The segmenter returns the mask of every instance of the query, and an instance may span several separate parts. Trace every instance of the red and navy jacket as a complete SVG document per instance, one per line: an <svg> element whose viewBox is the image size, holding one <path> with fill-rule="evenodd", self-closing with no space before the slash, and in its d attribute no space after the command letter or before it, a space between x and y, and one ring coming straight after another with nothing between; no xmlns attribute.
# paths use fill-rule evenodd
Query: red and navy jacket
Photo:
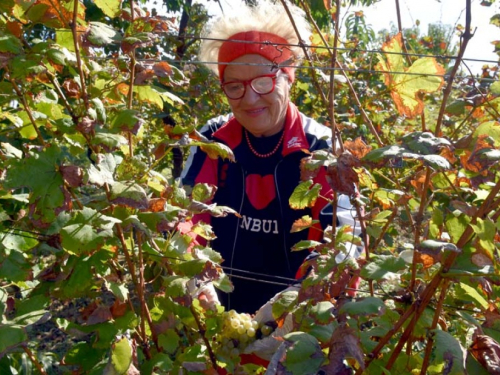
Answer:
<svg viewBox="0 0 500 375"><path fill-rule="evenodd" d="M222 303L227 307L242 312L253 313L278 292L286 288L308 254L302 251L292 252L291 247L303 239L322 240L322 230L320 224L306 231L290 233L291 225L305 214L319 221L323 207L327 206L333 194L327 182L324 169L313 180L322 186L320 195L313 208L297 210L290 208L289 197L300 182L300 162L312 151L331 148L331 129L300 113L296 107L290 103L286 115L282 145L276 153L266 158L259 158L252 152L244 135L244 129L232 115L221 116L211 120L200 131L205 137L225 144L233 150L236 162L219 159L212 159L197 147L192 148L182 176L183 184L193 186L198 183L208 183L219 187L212 202L235 209L241 217L234 215L218 218L201 215L195 219L210 223L217 237L210 245L221 254L224 260L222 264L234 285L234 293L220 295ZM258 153L266 153L277 145L282 133L273 136L257 138L249 135L251 144ZM331 212L326 222L332 218Z"/></svg>

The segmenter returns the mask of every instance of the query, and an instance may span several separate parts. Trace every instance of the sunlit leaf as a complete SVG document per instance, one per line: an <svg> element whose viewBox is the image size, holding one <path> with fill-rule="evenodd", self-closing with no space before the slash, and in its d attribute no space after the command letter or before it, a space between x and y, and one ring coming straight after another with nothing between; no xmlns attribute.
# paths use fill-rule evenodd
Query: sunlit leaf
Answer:
<svg viewBox="0 0 500 375"><path fill-rule="evenodd" d="M317 183L313 185L313 181L309 180L300 183L294 190L289 200L290 207L294 209L301 209L314 206L315 203L319 195L321 189L321 185Z"/></svg>
<svg viewBox="0 0 500 375"><path fill-rule="evenodd" d="M402 50L402 38L400 32L397 35L383 45L382 50L387 53L381 57L381 60L377 67L382 70L385 78L385 82L391 91L391 95L399 112L403 115L412 118L422 113L424 108L424 103L422 99L422 94L435 92L441 88L444 84L444 80L442 76L445 72L444 68L438 64L434 58L420 58L414 62L410 67L406 67L405 56Z"/></svg>
<svg viewBox="0 0 500 375"><path fill-rule="evenodd" d="M95 4L103 11L103 13L112 18L117 17L120 13L122 0L94 0Z"/></svg>

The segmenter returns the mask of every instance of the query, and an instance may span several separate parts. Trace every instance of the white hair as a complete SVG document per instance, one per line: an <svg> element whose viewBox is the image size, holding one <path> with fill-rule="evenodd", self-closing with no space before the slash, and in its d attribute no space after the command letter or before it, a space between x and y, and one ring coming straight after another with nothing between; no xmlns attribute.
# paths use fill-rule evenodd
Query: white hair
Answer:
<svg viewBox="0 0 500 375"><path fill-rule="evenodd" d="M299 37L283 5L272 0L259 0L255 6L250 6L242 3L232 15L223 15L209 22L204 28L202 32L202 40L199 55L200 60L206 64L206 66L218 75L218 53L224 41L237 33L251 31L260 31L274 34L283 38L291 45L288 47L297 62L302 58L303 50L299 45L300 41L308 41L311 34L311 28L309 23L303 10L287 1L287 6L293 18L293 21L300 35Z"/></svg>

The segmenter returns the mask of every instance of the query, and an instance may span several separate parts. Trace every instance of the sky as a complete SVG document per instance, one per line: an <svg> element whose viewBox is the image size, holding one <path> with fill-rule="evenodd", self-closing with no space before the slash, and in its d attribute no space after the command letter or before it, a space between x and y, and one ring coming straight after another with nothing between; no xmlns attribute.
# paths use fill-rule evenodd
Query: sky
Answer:
<svg viewBox="0 0 500 375"><path fill-rule="evenodd" d="M465 26L465 10L466 0L399 0L403 28L409 28L420 22L421 33L425 34L429 23L440 23L453 26L460 25ZM466 48L465 58L491 61L486 64L493 65L499 59L491 42L500 39L500 28L490 24L490 17L496 13L500 13L500 0L489 7L481 6L481 0L472 0L472 28L476 32ZM380 2L369 7L351 7L351 10L363 10L366 23L370 25L375 32L385 29L390 29L391 23L397 25L395 0L381 0ZM220 6L216 1L197 0L209 6L209 13L216 15L221 13L221 5L224 12L230 12L237 9L242 0L220 0ZM484 62L466 61L474 74L480 74Z"/></svg>

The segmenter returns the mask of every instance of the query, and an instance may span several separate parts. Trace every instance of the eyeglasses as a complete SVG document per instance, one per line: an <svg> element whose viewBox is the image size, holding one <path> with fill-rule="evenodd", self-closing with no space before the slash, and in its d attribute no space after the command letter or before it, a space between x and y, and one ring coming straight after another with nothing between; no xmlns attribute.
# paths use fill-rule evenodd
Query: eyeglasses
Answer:
<svg viewBox="0 0 500 375"><path fill-rule="evenodd" d="M232 81L221 84L222 89L226 95L229 99L236 100L242 98L245 94L247 85L249 85L256 94L263 95L268 94L274 91L276 83L276 79L279 78L278 73L273 74L265 75L256 77L252 79L244 81Z"/></svg>

